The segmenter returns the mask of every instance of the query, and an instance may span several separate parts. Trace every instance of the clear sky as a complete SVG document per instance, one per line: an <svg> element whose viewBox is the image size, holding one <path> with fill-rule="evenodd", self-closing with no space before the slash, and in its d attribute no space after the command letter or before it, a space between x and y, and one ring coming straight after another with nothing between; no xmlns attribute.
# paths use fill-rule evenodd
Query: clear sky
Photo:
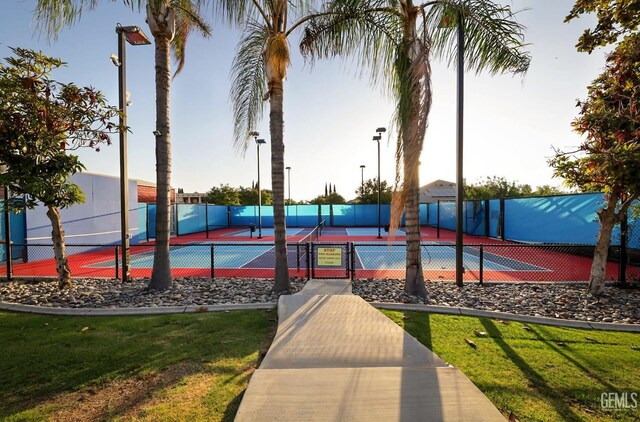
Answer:
<svg viewBox="0 0 640 422"><path fill-rule="evenodd" d="M515 10L528 9L519 14L519 21L527 27L526 38L532 58L530 70L525 77L506 75L492 77L467 73L465 79L465 146L464 175L469 184L494 174L534 186L545 184L560 185L561 180L553 179L546 159L552 155L552 146L561 147L577 145L581 139L571 131L570 123L577 116L576 99L586 97L586 86L599 74L604 64L605 51L599 49L590 55L576 52L574 45L583 29L594 25L595 18L587 16L566 25L563 20L573 4L572 0L515 0L508 2ZM291 166L291 195L294 200L310 199L324 192L325 182L336 184L338 193L350 200L360 183L360 165L365 164L365 179L374 177L377 170L377 150L372 138L375 128L389 125L394 105L364 79L358 78L352 66L339 61L318 62L312 69L297 53L298 33L291 40L292 62L285 85L285 166ZM230 67L240 33L206 16L213 25L213 35L208 41L194 34L187 47L187 62L183 71L173 82L171 90L172 186L191 192L205 192L215 185L250 186L257 176L255 144L251 144L244 155L233 148L231 103L229 99ZM36 32L32 16L36 0L4 0L0 23L0 57L8 57L8 46L37 49L66 61L69 67L53 75L58 80L93 86L104 92L111 103L117 106L117 71L108 58L117 51L115 25L139 25L150 35L144 16L115 2L105 2L95 10L84 14L72 28L64 30L55 42ZM132 133L129 137L129 176L155 182L155 154L154 149L155 109L154 46L127 47L128 90L133 94L127 117ZM455 180L455 140L456 86L455 69L434 61L432 78L434 97L421 163L420 182L425 184L435 179ZM86 151L80 154L89 172L118 175L118 141L114 136L114 143L100 152ZM381 144L382 180L393 181L395 137L388 131ZM269 143L261 148L261 175L264 186L271 186ZM268 142L268 106L265 102L265 118L257 129Z"/></svg>

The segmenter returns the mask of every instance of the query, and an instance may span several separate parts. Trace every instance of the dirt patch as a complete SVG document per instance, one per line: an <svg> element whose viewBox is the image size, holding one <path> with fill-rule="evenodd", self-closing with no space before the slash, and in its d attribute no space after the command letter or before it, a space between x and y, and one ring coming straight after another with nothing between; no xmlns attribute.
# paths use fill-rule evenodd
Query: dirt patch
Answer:
<svg viewBox="0 0 640 422"><path fill-rule="evenodd" d="M185 362L170 367L160 372L136 376L130 378L112 381L103 386L93 387L77 392L63 394L43 405L48 406L60 407L51 416L51 420L58 421L81 420L105 420L117 415L130 413L151 399L155 392L176 383L186 376L199 372L202 368L201 364L190 362Z"/></svg>

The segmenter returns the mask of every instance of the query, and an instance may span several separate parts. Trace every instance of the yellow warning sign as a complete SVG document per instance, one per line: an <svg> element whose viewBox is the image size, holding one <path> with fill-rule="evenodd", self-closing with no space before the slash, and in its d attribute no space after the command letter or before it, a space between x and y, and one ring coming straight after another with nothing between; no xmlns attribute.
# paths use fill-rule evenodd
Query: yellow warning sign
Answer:
<svg viewBox="0 0 640 422"><path fill-rule="evenodd" d="M317 247L317 262L318 266L328 266L337 267L342 266L342 248L336 247Z"/></svg>

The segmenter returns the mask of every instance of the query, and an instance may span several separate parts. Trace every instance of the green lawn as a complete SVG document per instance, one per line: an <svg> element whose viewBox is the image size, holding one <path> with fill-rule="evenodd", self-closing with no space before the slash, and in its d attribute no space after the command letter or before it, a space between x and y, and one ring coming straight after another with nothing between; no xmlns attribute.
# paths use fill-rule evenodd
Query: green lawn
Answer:
<svg viewBox="0 0 640 422"><path fill-rule="evenodd" d="M276 326L276 311L243 311L239 312L137 317L58 317L8 313L0 313L0 420L232 420L244 390L261 354L266 351ZM630 346L640 346L640 335L555 328L533 325L526 331L520 323L505 324L493 320L407 312L383 311L391 318L450 363L458 367L506 414L513 412L521 421L640 420L640 411L603 411L600 405L600 394L608 392L640 392L640 352ZM471 348L464 340L471 339L477 347ZM476 336L475 330L487 336Z"/></svg>
<svg viewBox="0 0 640 422"><path fill-rule="evenodd" d="M276 311L244 311L240 312L133 317L56 317L0 312L0 420L41 420L51 418L62 420L91 420L116 418L158 420L233 420L242 393L261 353L266 351L276 326Z"/></svg>
<svg viewBox="0 0 640 422"><path fill-rule="evenodd" d="M640 402L640 350L640 334L580 330L533 325L529 325L530 330L524 330L523 324L514 322L507 325L498 321L480 318L449 316L410 312L382 311L446 361L462 370L506 416L512 411L521 421L640 421L640 408L632 410L603 410L601 406L601 394L611 392L636 392ZM474 350L464 339L472 340L476 346ZM487 335L478 336L476 330Z"/></svg>

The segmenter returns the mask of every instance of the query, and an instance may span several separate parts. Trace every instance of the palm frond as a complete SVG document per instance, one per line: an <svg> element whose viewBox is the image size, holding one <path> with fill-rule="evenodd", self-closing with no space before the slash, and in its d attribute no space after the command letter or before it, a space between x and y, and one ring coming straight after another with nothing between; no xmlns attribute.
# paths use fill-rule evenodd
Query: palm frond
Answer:
<svg viewBox="0 0 640 422"><path fill-rule="evenodd" d="M372 85L381 84L387 93L392 93L395 85L393 74L388 70L393 68L396 57L396 47L400 41L399 24L398 16L391 12L386 13L373 10L385 7L385 2L380 0L363 1L359 0L335 0L322 9L317 18L311 19L304 29L300 44L300 50L307 61L312 64L318 59L339 57L352 59L361 78L368 71Z"/></svg>
<svg viewBox="0 0 640 422"><path fill-rule="evenodd" d="M38 0L34 13L34 18L36 25L36 32L43 33L48 37L55 39L63 28L73 26L85 10L91 10L95 8L100 0Z"/></svg>
<svg viewBox="0 0 640 422"><path fill-rule="evenodd" d="M267 25L250 20L247 24L233 61L231 72L232 84L230 92L234 119L234 145L243 152L246 150L250 132L255 130L263 112L263 96L266 90L265 62L263 53L265 49L269 35Z"/></svg>
<svg viewBox="0 0 640 422"><path fill-rule="evenodd" d="M430 8L426 14L423 28L431 42L434 55L453 65L457 62L457 32L455 26L457 20L461 15L464 34L464 55L466 68L477 73L487 71L491 74L510 72L515 74L524 73L528 70L531 58L529 53L525 51L524 34L525 27L516 20L516 13L507 5L499 5L490 0L441 0ZM455 27L443 27L442 23L448 21Z"/></svg>
<svg viewBox="0 0 640 422"><path fill-rule="evenodd" d="M252 7L251 0L217 0L208 3L212 6L213 15L221 18L225 22L234 25L242 25L246 20L255 19L256 12L254 7Z"/></svg>
<svg viewBox="0 0 640 422"><path fill-rule="evenodd" d="M194 29L198 29L203 37L209 37L212 31L210 25L202 19L200 15L199 4L188 0L179 0L172 2L171 6L177 11L176 16L176 31L175 36L171 43L172 54L174 58L178 63L176 70L173 75L174 79L180 73L184 66L186 57L185 52L187 40L190 34Z"/></svg>

